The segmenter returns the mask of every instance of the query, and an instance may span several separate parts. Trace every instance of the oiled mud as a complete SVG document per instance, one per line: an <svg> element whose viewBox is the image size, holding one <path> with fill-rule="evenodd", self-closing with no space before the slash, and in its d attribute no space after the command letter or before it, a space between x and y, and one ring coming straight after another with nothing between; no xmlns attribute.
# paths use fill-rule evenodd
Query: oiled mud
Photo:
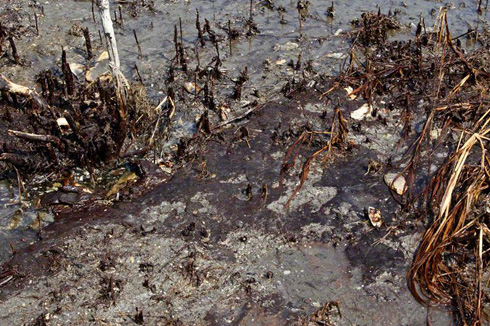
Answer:
<svg viewBox="0 0 490 326"><path fill-rule="evenodd" d="M242 122L225 129L202 149L199 159L181 169L168 183L156 189L145 198L102 211L83 223L66 218L69 229L63 226L63 220L45 229L43 241L31 250L17 254L10 263L19 273L14 282L3 289L2 318L4 323L28 323L38 318L54 324L114 323L125 324L143 319L146 324L223 325L278 325L293 324L331 301L339 302L341 317L332 309L330 318L338 325L366 324L399 325L424 325L428 317L426 309L414 301L407 289L405 275L422 228L396 214L397 206L386 185L381 182L382 174L365 174L369 159L384 155L361 144L336 159L329 168L319 163L313 166L310 176L287 210L283 207L297 181L297 171L291 171L279 188L279 177L285 149L283 142L301 120L320 125L329 121L321 118L322 103L310 103L307 110L300 104L319 95L312 93L264 106ZM363 213L368 205L381 208L385 223L381 229L375 229ZM433 325L447 325L449 321L447 312L432 310L429 317ZM373 141L382 142L396 154L394 142L383 140L386 130L397 131L395 124L387 124ZM236 139L239 128L248 128L249 139ZM265 196L260 189L265 185L269 189Z"/></svg>
<svg viewBox="0 0 490 326"><path fill-rule="evenodd" d="M309 66L316 73L335 75L339 70L351 45L348 40L353 27L352 21L363 13L380 7L384 13L391 12L400 23L401 30L390 34L392 38L405 39L414 32L420 16L424 17L426 26L429 31L441 5L437 2L404 1L401 5L382 0L371 4L355 1L348 4L334 2L334 12L329 14L330 3L322 1L310 1L307 18L302 22L300 30L296 3L285 1L253 2L253 20L260 32L248 38L249 3L232 3L228 1L218 1L197 3L144 1L140 3L121 3L122 22L119 16L119 8L115 6L118 19L115 25L122 61L122 70L130 81L142 81L147 95L157 103L168 94L170 87L175 91L177 108L168 139L153 157L170 154L180 139L192 136L196 130L196 117L202 114L206 108L201 99L185 90L185 83L194 81L183 74L176 74L176 81L168 85L169 66L175 55L173 40L174 27L182 21L183 41L188 60L189 69L204 69L218 55L209 37L205 35L205 47L199 43L195 26L196 10L199 10L201 26L208 19L219 40L219 53L225 78L214 82L214 91L218 110L208 118L216 126L221 120L240 116L255 104L281 98L280 91L288 88L292 81L297 83L309 77L308 72L297 71L298 61L303 68ZM67 58L78 83L83 84L88 77L93 78L108 70L107 60L98 61L98 57L106 48L99 38L100 27L96 10L93 16L91 1L58 1L46 3L34 3L18 0L0 4L2 25L13 37L19 57L19 64L6 41L0 59L1 73L14 82L35 88L38 74L48 68L57 76L61 76L60 62L62 49L66 50ZM49 211L40 217L29 207L18 207L19 197L15 172L11 170L7 176L11 181L7 209L2 208L0 237L4 243L11 242L17 249L38 239L31 230L50 223L55 219ZM481 17L476 15L474 5L448 6L453 35L465 34L468 22L475 26ZM28 179L27 189L55 189L59 179L42 177ZM242 95L239 101L232 99L236 80L246 65L250 79L243 85ZM91 35L94 58L88 60L83 33L84 26L88 28ZM228 21L240 37L231 41L231 53L226 30ZM60 193L70 206L81 201L72 193ZM17 125L9 123L8 128L18 130L30 122L16 116ZM10 246L3 246L0 252L3 262L11 253ZM75 181L85 184L87 171L77 171L80 177ZM137 34L142 51L142 58L138 52L133 32ZM60 194L50 195L51 201L59 202ZM36 201L39 194L34 192L29 200ZM0 134L5 135L7 126L2 124ZM198 86L202 88L205 82L199 81ZM141 149L136 146L128 151ZM470 48L475 44L467 41ZM369 147L377 147L372 142ZM29 162L32 167L37 162Z"/></svg>
<svg viewBox="0 0 490 326"><path fill-rule="evenodd" d="M116 31L122 59L122 71L132 81L142 82L149 99L158 103L174 87L176 111L167 139L143 161L153 179L143 179L127 192L138 194L129 201L102 200L85 213L75 200L64 202L62 189L51 194L57 205L38 212L20 199L13 170L7 174L11 182L0 185L0 250L0 325L132 325L450 325L452 317L444 307L428 310L414 300L407 287L406 274L427 222L400 211L399 198L382 180L386 173L399 173L405 166L396 165L424 124L423 109L415 104L412 130L405 134L402 108L376 103L379 114L353 118L365 100L347 100L348 91L338 88L326 98L321 94L331 88L333 79L312 77L337 75L349 49L353 19L368 11L390 13L400 22L399 31L390 31L389 37L404 40L414 34L421 15L430 30L441 3L434 1L406 1L398 5L389 1L336 3L333 17L328 17L330 2L310 1L308 17L299 25L296 1L253 1L253 20L260 33L247 37L249 2L220 1L193 3L173 1L123 3ZM20 31L16 39L20 65L8 48L0 58L1 73L16 82L36 88L35 76L45 69L58 67L63 46L80 84L108 69L108 65L96 61L104 49L92 17L90 1L58 1L32 4L19 0L0 5L2 25ZM218 55L224 77L213 82L217 109L209 111L208 123L202 122L208 113L201 95L185 88L194 80L179 67L174 82L168 83L169 68L175 56L173 34L182 17L183 41L190 69L211 71ZM303 186L297 191L307 159L326 144L333 122L343 123L336 113L339 102L343 116L348 120L348 138L311 162ZM476 25L475 4L449 7L453 35L466 33L468 21ZM218 54L208 35L200 47L194 21L198 8L202 25L207 18L219 37ZM80 33L82 25L90 28L95 57L87 61L84 40ZM379 210L383 221L379 228L368 219L369 208ZM241 34L229 44L226 30L228 23ZM248 79L237 96L237 81L247 66ZM312 137L294 149L297 140L305 133ZM427 181L421 176L414 186L419 192ZM433 162L443 159L449 149L443 148ZM143 51L140 57L135 41L136 34ZM38 32L32 12L38 15ZM202 79L196 86L204 87Z"/></svg>

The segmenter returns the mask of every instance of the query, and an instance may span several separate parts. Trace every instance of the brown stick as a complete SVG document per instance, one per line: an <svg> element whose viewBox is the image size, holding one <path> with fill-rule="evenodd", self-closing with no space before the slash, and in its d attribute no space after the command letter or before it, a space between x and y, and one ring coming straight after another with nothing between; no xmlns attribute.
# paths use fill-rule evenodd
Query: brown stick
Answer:
<svg viewBox="0 0 490 326"><path fill-rule="evenodd" d="M133 34L137 45L138 51L138 57L140 60L143 56L142 55L142 50L139 42L137 36L135 29L133 29Z"/></svg>
<svg viewBox="0 0 490 326"><path fill-rule="evenodd" d="M0 161L5 161L10 163L16 166L27 166L31 165L31 163L27 156L11 153L3 153L1 154L0 155Z"/></svg>
<svg viewBox="0 0 490 326"><path fill-rule="evenodd" d="M94 9L94 1L96 0L92 0L91 3L92 18L94 23L96 23L96 21Z"/></svg>
<svg viewBox="0 0 490 326"><path fill-rule="evenodd" d="M64 146L62 142L58 137L50 135L44 135L29 133L18 131L12 130L8 130L9 134L17 137L37 142L45 142L54 144L57 147L61 150L63 150Z"/></svg>
<svg viewBox="0 0 490 326"><path fill-rule="evenodd" d="M17 49L13 38L12 36L8 38L8 40L10 44L12 51L12 55L14 59L15 63L20 65L20 58L18 54Z"/></svg>
<svg viewBox="0 0 490 326"><path fill-rule="evenodd" d="M69 95L73 95L75 91L75 83L73 74L70 68L66 58L66 52L63 48L62 53L62 70L66 84L67 87L67 91Z"/></svg>
<svg viewBox="0 0 490 326"><path fill-rule="evenodd" d="M183 37L182 22L181 17L179 17L179 21L180 37L180 41L183 47Z"/></svg>
<svg viewBox="0 0 490 326"><path fill-rule="evenodd" d="M35 22L36 30L36 35L39 36L39 27L38 22L37 13L34 13Z"/></svg>
<svg viewBox="0 0 490 326"><path fill-rule="evenodd" d="M122 8L120 4L118 7L119 13L119 17L121 25L125 24L124 23L122 13Z"/></svg>
<svg viewBox="0 0 490 326"><path fill-rule="evenodd" d="M232 55L232 35L231 24L231 20L228 20L228 25L229 41L229 48L230 58Z"/></svg>
<svg viewBox="0 0 490 326"><path fill-rule="evenodd" d="M87 53L87 60L91 60L93 57L92 47L89 30L87 26L83 29L83 33L85 40L86 47Z"/></svg>

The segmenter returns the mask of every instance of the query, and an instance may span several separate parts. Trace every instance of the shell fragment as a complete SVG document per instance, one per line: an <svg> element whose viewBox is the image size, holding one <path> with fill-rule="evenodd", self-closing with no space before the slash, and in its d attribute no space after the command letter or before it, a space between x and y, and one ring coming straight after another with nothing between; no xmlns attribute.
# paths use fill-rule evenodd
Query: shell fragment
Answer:
<svg viewBox="0 0 490 326"><path fill-rule="evenodd" d="M185 82L184 87L185 89L188 93L193 94L200 92L201 88L193 82Z"/></svg>
<svg viewBox="0 0 490 326"><path fill-rule="evenodd" d="M363 105L358 109L350 113L351 118L355 119L356 120L362 120L366 117L368 116L371 111L371 108L369 104L367 103L366 103Z"/></svg>
<svg viewBox="0 0 490 326"><path fill-rule="evenodd" d="M384 182L393 190L399 195L403 195L405 193L406 189L406 181L404 177L403 176L396 173L389 173L384 176Z"/></svg>
<svg viewBox="0 0 490 326"><path fill-rule="evenodd" d="M368 210L368 217L371 223L374 227L378 228L382 226L383 221L380 210L376 208L372 207L369 207Z"/></svg>

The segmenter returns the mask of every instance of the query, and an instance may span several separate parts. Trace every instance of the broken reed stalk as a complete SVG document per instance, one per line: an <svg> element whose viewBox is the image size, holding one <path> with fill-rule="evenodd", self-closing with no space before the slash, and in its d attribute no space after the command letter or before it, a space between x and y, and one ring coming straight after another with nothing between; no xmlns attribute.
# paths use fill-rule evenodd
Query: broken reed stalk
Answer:
<svg viewBox="0 0 490 326"><path fill-rule="evenodd" d="M116 93L117 105L118 121L115 132L118 135L116 145L117 148L116 153L118 154L125 140L128 126L128 115L127 111L130 88L128 82L120 70L120 61L116 39L110 13L109 0L98 0L99 15L102 21L103 30L107 43L107 45L110 61L109 65L111 70L113 81Z"/></svg>
<svg viewBox="0 0 490 326"><path fill-rule="evenodd" d="M111 17L109 4L109 0L96 0L99 2L97 3L99 10L99 14L102 21L104 35L108 41L109 46L108 53L109 53L112 67L110 67L114 70L119 70L120 66L120 62L118 50L113 26Z"/></svg>
<svg viewBox="0 0 490 326"><path fill-rule="evenodd" d="M1 21L0 24L0 52L3 52L3 45L2 45L4 41L4 40L7 35L3 28L2 23Z"/></svg>
<svg viewBox="0 0 490 326"><path fill-rule="evenodd" d="M139 69L136 63L134 66L134 69L136 72L139 80L142 85L144 84L143 81L142 77L139 71Z"/></svg>
<svg viewBox="0 0 490 326"><path fill-rule="evenodd" d="M249 22L250 26L253 25L253 0L250 0L249 11Z"/></svg>
<svg viewBox="0 0 490 326"><path fill-rule="evenodd" d="M249 16L249 20L247 21L248 29L247 36L253 36L254 32L253 34L254 24L255 26L253 19L253 0L250 0Z"/></svg>
<svg viewBox="0 0 490 326"><path fill-rule="evenodd" d="M36 142L52 143L53 144L61 150L63 150L64 146L60 138L50 135L44 135L29 133L18 131L12 130L8 130L9 134L17 137Z"/></svg>
<svg viewBox="0 0 490 326"><path fill-rule="evenodd" d="M342 110L340 108L336 108L330 131L305 131L300 136L293 144L286 154L282 164L279 184L282 186L284 175L287 169L291 168L296 164L295 162L300 153L301 145L305 143L311 144L314 135L329 135L330 137L326 144L311 155L307 159L303 165L300 175L300 181L293 191L291 195L284 205L284 210L288 209L292 201L301 189L306 181L309 174L311 165L314 160L322 154L326 153L322 161L327 162L333 153L333 146L338 145L344 147L348 145L348 132L347 123L342 114ZM289 159L292 159L292 163L288 164Z"/></svg>
<svg viewBox="0 0 490 326"><path fill-rule="evenodd" d="M178 36L177 25L174 25L174 34L173 38L175 49L175 61L176 59L178 63L179 61L179 51Z"/></svg>
<svg viewBox="0 0 490 326"><path fill-rule="evenodd" d="M87 52L87 60L91 60L93 57L92 45L91 42L90 35L88 27L85 27L83 30L83 34L85 39L85 43Z"/></svg>
<svg viewBox="0 0 490 326"><path fill-rule="evenodd" d="M118 7L119 15L119 19L122 26L124 23L122 12L122 7L120 4Z"/></svg>
<svg viewBox="0 0 490 326"><path fill-rule="evenodd" d="M16 173L18 189L19 198L19 202L22 203L23 199L22 192L26 193L26 190L20 174L18 169L17 168L13 163L12 166L14 169ZM15 251L11 243L9 241L10 247L11 245L12 254L15 254ZM39 217L39 214L38 215Z"/></svg>
<svg viewBox="0 0 490 326"><path fill-rule="evenodd" d="M180 16L179 18L179 22L180 38L180 42L182 46L184 45L183 40L183 36L182 21Z"/></svg>
<svg viewBox="0 0 490 326"><path fill-rule="evenodd" d="M91 5L92 19L94 23L96 23L95 12L94 8L95 0L91 0Z"/></svg>
<svg viewBox="0 0 490 326"><path fill-rule="evenodd" d="M436 42L435 53L437 54L441 53L439 65L439 71L437 75L438 81L436 84L437 88L435 91L435 97L437 98L439 94L443 79L444 75L444 66L446 56L448 52L448 42L450 42L450 35L446 32L447 20L446 10L441 9L435 23L436 31L437 31L436 38Z"/></svg>
<svg viewBox="0 0 490 326"><path fill-rule="evenodd" d="M66 88L68 95L73 95L75 92L75 85L74 76L67 61L66 55L66 51L62 48L62 70L63 74L66 84Z"/></svg>
<svg viewBox="0 0 490 326"><path fill-rule="evenodd" d="M141 59L142 59L143 55L142 54L142 50L139 42L137 36L135 29L133 29L133 34L137 45L138 51L138 58Z"/></svg>
<svg viewBox="0 0 490 326"><path fill-rule="evenodd" d="M298 11L299 27L299 38L301 39L303 35L302 34L302 14L300 9L298 7Z"/></svg>
<svg viewBox="0 0 490 326"><path fill-rule="evenodd" d="M99 13L102 23L104 34L108 44L108 51L110 59L110 66L116 89L118 95L119 109L122 119L125 120L126 116L125 107L127 96L129 89L129 85L126 79L120 70L120 61L116 39L110 13L109 0L97 0L98 2Z"/></svg>
<svg viewBox="0 0 490 326"><path fill-rule="evenodd" d="M14 39L11 35L8 39L9 42L12 50L12 55L14 59L14 62L19 65L21 64L17 49L15 44Z"/></svg>
<svg viewBox="0 0 490 326"><path fill-rule="evenodd" d="M425 233L408 275L410 290L418 301L423 302L430 300L447 304L456 302L460 315L465 325L482 325L485 316L482 305L482 292L483 274L482 270L485 264L484 251L482 237L484 231L486 238L485 244L488 248L488 238L490 231L487 226L488 220L484 215L479 216L477 209L478 204L488 196L486 192L489 187L489 164L485 143L489 141L488 135L490 131L490 107L485 113L475 124L472 131L463 132L458 146L449 159L438 171L431 181L432 195L430 199L431 209L436 215L434 222ZM474 262L463 257L462 266L444 258L446 254L461 255L460 251L469 246L474 238L475 258ZM475 155L481 155L480 164L475 166L471 162L471 157ZM468 284L466 279L473 274L475 283Z"/></svg>
<svg viewBox="0 0 490 326"><path fill-rule="evenodd" d="M36 32L36 36L39 36L39 27L38 22L37 13L34 13L35 22Z"/></svg>
<svg viewBox="0 0 490 326"><path fill-rule="evenodd" d="M229 48L230 58L232 55L232 35L231 24L231 20L228 20L228 26L229 42Z"/></svg>
<svg viewBox="0 0 490 326"><path fill-rule="evenodd" d="M205 45L205 43L202 30L200 24L199 11L200 10L196 9L196 28L198 32L198 39L202 47L206 46Z"/></svg>

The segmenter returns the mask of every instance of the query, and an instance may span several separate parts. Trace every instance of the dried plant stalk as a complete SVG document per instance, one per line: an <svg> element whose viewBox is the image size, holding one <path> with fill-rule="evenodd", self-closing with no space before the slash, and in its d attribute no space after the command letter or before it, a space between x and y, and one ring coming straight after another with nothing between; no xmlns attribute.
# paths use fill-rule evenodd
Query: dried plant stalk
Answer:
<svg viewBox="0 0 490 326"><path fill-rule="evenodd" d="M299 150L301 149L301 145L306 141L310 143L312 139L311 137L316 134L329 134L330 138L324 146L316 151L310 156L307 159L303 165L299 183L294 189L292 194L283 207L287 210L292 201L301 189L306 181L309 175L311 163L322 154L325 153L325 157L323 158L323 162L327 162L331 156L333 151L333 146L336 145L342 147L348 146L348 130L346 122L342 115L342 111L340 108L336 108L332 123L331 130L322 132L308 131L303 132L297 140L293 144L286 154L282 164L280 183L281 186L285 170L295 165L295 161L299 155ZM292 158L293 162L291 165L287 165L288 160Z"/></svg>
<svg viewBox="0 0 490 326"><path fill-rule="evenodd" d="M129 88L129 84L124 76L120 70L120 61L115 34L110 14L109 0L98 0L99 14L102 22L104 34L107 41L108 51L110 58L110 65L112 73L118 93L119 100L125 104L125 102Z"/></svg>
<svg viewBox="0 0 490 326"><path fill-rule="evenodd" d="M129 96L130 87L128 82L120 70L120 61L116 39L110 13L109 0L98 0L97 5L98 5L99 13L102 22L104 34L107 41L108 51L110 58L110 66L114 83L114 86L116 90L119 117L118 132L121 136L117 147L120 148L125 138L128 122L127 107L127 103Z"/></svg>
<svg viewBox="0 0 490 326"><path fill-rule="evenodd" d="M486 258L483 253L488 242L483 241L483 230L487 228L486 224L488 218L478 212L477 208L486 197L486 190L490 187L489 164L486 145L489 139L487 136L490 132L489 108L482 117L474 123L474 128L469 132L463 132L457 148L446 163L441 167L433 178L429 187L432 191L430 202L430 210L435 216L433 223L425 233L408 275L410 290L418 301L427 303L428 300L446 304L456 304L459 310L459 315L464 325L481 325L487 316L483 313L482 297L483 269ZM458 259L447 259L448 255L457 255ZM475 157L480 154L479 164L474 162ZM469 255L475 257L474 263L468 259ZM474 279L470 280L468 275L474 275ZM466 252L473 247L473 251Z"/></svg>
<svg viewBox="0 0 490 326"><path fill-rule="evenodd" d="M114 67L115 68L120 69L120 62L118 50L112 20L110 15L110 11L109 0L98 0L99 14L102 22L104 35L105 35L108 42L109 51L108 52Z"/></svg>

